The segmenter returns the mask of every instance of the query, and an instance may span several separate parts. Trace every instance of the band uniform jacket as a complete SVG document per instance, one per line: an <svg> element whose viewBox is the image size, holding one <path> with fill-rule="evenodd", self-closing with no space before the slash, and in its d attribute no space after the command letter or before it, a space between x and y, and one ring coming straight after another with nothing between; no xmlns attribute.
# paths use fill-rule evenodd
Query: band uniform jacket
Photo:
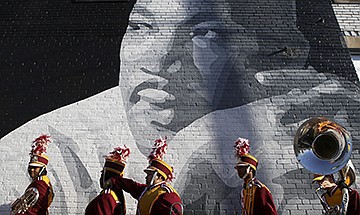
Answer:
<svg viewBox="0 0 360 215"><path fill-rule="evenodd" d="M335 187L331 192L328 191L323 194L322 193L322 198L328 205L329 206L333 208L337 205L341 206L342 202L342 195L343 197L342 191L340 186ZM350 188L348 188L349 194L349 200L346 215L360 215L360 197L359 193L355 190Z"/></svg>
<svg viewBox="0 0 360 215"><path fill-rule="evenodd" d="M105 189L101 191L101 192L97 197L90 202L86 208L85 213L85 215L125 215L126 213L125 202L122 190L117 194L113 190L109 189Z"/></svg>
<svg viewBox="0 0 360 215"><path fill-rule="evenodd" d="M39 196L37 201L34 206L30 207L25 213L21 213L19 214L26 215L47 215L48 213L48 209L53 200L54 193L53 192L52 186L48 177L48 176L44 175L44 176L37 177L37 178L33 180L33 182L29 185L27 189L31 188L35 188L39 191Z"/></svg>
<svg viewBox="0 0 360 215"><path fill-rule="evenodd" d="M169 184L165 182L160 183L152 186L148 188L146 184L138 183L130 179L127 179L119 176L111 178L113 187L111 188L115 190L122 189L126 192L130 193L132 197L138 200L137 213L139 215L168 215L170 214L175 215L182 211L182 203L181 199L179 195L173 187Z"/></svg>
<svg viewBox="0 0 360 215"><path fill-rule="evenodd" d="M241 195L242 214L245 215L277 215L276 207L273 201L273 199L270 190L263 184L258 180L254 177L250 182L246 183L244 183L244 186L242 190Z"/></svg>

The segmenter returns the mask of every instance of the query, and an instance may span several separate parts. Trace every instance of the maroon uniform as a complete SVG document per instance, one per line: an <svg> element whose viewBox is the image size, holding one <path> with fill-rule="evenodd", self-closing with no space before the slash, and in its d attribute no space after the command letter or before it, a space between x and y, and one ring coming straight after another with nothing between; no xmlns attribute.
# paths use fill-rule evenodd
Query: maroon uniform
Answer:
<svg viewBox="0 0 360 215"><path fill-rule="evenodd" d="M111 152L105 156L105 161L103 169L101 172L100 183L100 187L103 189L99 195L88 204L85 210L85 215L125 215L126 213L125 201L122 189L115 191L111 189L105 189L105 182L109 180L112 177L123 175L124 169L126 165L126 160L130 154L130 149L125 146L123 147L117 147Z"/></svg>
<svg viewBox="0 0 360 215"><path fill-rule="evenodd" d="M239 137L235 142L234 146L236 150L237 162L235 168L237 171L240 178L244 180L244 184L243 188L241 192L241 197L242 215L277 215L276 207L273 201L271 193L269 189L263 184L255 178L255 174L257 169L258 164L258 160L253 156L249 153L250 149L250 141L247 139Z"/></svg>
<svg viewBox="0 0 360 215"><path fill-rule="evenodd" d="M28 172L33 181L27 188L24 195L11 204L11 214L15 214L36 215L44 215L48 214L48 209L53 200L54 193L49 179L46 174L48 170L46 170L49 159L45 154L45 153L50 142L50 136L45 135L41 135L32 142L32 148L30 154L30 159L28 167ZM25 201L24 198L28 196L29 193L34 195L33 191L38 194L35 204L29 207L31 198Z"/></svg>
<svg viewBox="0 0 360 215"><path fill-rule="evenodd" d="M118 196L113 190L107 189L101 192L98 196L89 203L86 209L85 214L86 215L123 215L125 214L125 210L123 196L118 197Z"/></svg>
<svg viewBox="0 0 360 215"><path fill-rule="evenodd" d="M244 184L244 187L241 193L242 213L244 215L277 215L276 208L275 204L274 204L271 193L267 187L258 180L254 178L249 182Z"/></svg>
<svg viewBox="0 0 360 215"><path fill-rule="evenodd" d="M122 189L126 192L130 193L134 198L138 200L137 214L142 215L166 215L171 214L175 215L182 211L182 202L178 194L175 189L171 187L168 183L164 182L154 185L148 188L146 184L141 184L136 182L132 180L121 177L111 178L113 186L112 189L116 190L118 189Z"/></svg>
<svg viewBox="0 0 360 215"><path fill-rule="evenodd" d="M322 199L326 202L327 206L331 208L335 208L337 205L340 209L341 208L343 197L342 188L341 190L340 186L336 186L332 191L328 191L322 195ZM350 188L348 188L349 193L349 197L346 215L359 215L360 213L360 197L359 193L355 190Z"/></svg>
<svg viewBox="0 0 360 215"><path fill-rule="evenodd" d="M360 196L358 192L356 190L349 188L349 201L346 215L359 215L360 213Z"/></svg>
<svg viewBox="0 0 360 215"><path fill-rule="evenodd" d="M37 178L29 185L27 189L31 188L35 188L37 189L39 193L39 197L35 205L31 207L24 213L20 213L20 214L29 215L46 215L48 212L48 208L50 205L53 199L53 190L50 182L48 177L46 176L42 176Z"/></svg>

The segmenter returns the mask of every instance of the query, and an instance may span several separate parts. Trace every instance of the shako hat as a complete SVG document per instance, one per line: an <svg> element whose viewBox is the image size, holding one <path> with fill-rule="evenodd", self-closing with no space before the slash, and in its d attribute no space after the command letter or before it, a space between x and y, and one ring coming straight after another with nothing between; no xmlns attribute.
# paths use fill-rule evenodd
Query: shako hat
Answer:
<svg viewBox="0 0 360 215"><path fill-rule="evenodd" d="M150 154L148 157L149 162L149 166L143 171L147 172L151 171L152 172L157 172L162 175L165 179L165 181L170 181L174 178L173 173L173 167L171 166L163 160L163 157L166 153L167 145L166 141L167 137L163 138L159 137L161 138L154 140L154 145Z"/></svg>
<svg viewBox="0 0 360 215"><path fill-rule="evenodd" d="M125 146L124 147L120 147L114 148L114 150L107 155L106 154L105 159L104 170L109 171L111 171L117 174L122 175L125 167L126 165L126 161L128 157L130 154L130 149Z"/></svg>
<svg viewBox="0 0 360 215"><path fill-rule="evenodd" d="M248 139L243 138L239 137L235 142L234 148L235 146L237 160L236 165L235 167L240 166L248 166L248 165L255 170L256 170L258 165L258 161L255 157L250 154L250 143Z"/></svg>
<svg viewBox="0 0 360 215"><path fill-rule="evenodd" d="M32 143L32 149L30 153L30 159L29 166L38 167L47 167L49 160L48 156L44 155L47 150L48 145L51 141L50 140L50 136L44 135L40 135L39 137L35 139Z"/></svg>

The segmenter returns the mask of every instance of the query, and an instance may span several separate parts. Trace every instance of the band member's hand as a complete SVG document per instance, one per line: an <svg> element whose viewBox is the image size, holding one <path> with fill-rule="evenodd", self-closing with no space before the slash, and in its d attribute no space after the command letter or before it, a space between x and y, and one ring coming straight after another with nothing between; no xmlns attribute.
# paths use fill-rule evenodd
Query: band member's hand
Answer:
<svg viewBox="0 0 360 215"><path fill-rule="evenodd" d="M142 122L147 124L147 126L151 126L151 122L156 119L156 121L162 124L167 124L172 120L173 114L173 110L171 109L160 109L159 107L155 107L155 106L151 104L157 104L166 102L166 100L170 100L175 98L170 94L162 90L154 89L149 89L149 88L138 92L139 97L140 95L140 100L136 103L130 111L138 113L142 112L146 112L146 115L152 116L153 117L145 118L141 118L141 120L148 119L148 121Z"/></svg>
<svg viewBox="0 0 360 215"><path fill-rule="evenodd" d="M175 132L165 128L173 119L174 115L174 109L166 107L161 105L166 103L170 100L174 100L174 96L164 91L159 89L147 88L148 89L143 89L137 93L139 100L135 103L132 106L127 112L131 119L129 123L130 126L134 126L141 130L144 134L140 135L135 135L136 142L138 146L141 145L141 149L145 152L149 147L149 142L155 139L160 135L166 136L170 139L175 136Z"/></svg>
<svg viewBox="0 0 360 215"><path fill-rule="evenodd" d="M285 94L272 98L273 103L277 104L284 113L280 121L283 125L291 123L297 123L311 116L322 116L335 117L335 115L342 111L346 113L354 112L359 109L360 99L359 87L356 84L333 75L326 75L323 73L319 73L309 66L309 69L303 70L276 70L259 72L255 76L260 83L267 87L282 87L292 89Z"/></svg>

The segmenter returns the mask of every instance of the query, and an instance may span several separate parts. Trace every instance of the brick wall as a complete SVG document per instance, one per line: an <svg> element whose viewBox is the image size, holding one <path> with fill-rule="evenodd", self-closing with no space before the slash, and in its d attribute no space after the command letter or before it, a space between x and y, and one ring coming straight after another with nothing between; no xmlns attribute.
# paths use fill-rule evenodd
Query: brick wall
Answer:
<svg viewBox="0 0 360 215"><path fill-rule="evenodd" d="M120 58L120 62L101 65L101 72L92 65L82 70L78 66L61 68L78 75L85 70L97 77L86 75L92 83L82 85L88 90L95 88L99 93L76 98L80 92L75 89L68 100L55 94L50 101L58 101L57 106L26 116L30 119L7 132L0 140L2 171L1 180L0 214L8 211L10 202L22 194L29 182L26 171L31 141L42 132L53 137L47 153L50 158L49 175L55 189L55 198L51 208L52 214L82 214L87 204L100 190L98 181L104 160L103 156L117 146L124 144L132 150L124 175L144 183L145 175L143 171L147 164L146 157L150 150L152 141L161 136L168 136L169 148L165 160L174 167L176 179L172 183L181 195L185 205L185 214L233 214L240 211L239 196L242 184L233 167L236 161L233 145L238 136L251 140L251 153L259 159L258 178L268 186L273 195L279 214L320 214L322 208L314 192L315 186L311 185L312 175L297 162L293 148L293 138L298 127L305 119L315 116L325 116L342 124L351 132L353 139L352 159L355 166L359 166L359 109L358 78L352 65L348 50L342 46L341 33L330 1L280 0L255 1L216 0L197 1L163 0L138 0L130 17L131 24L124 36L111 38L122 40L120 50L120 41L89 47L82 43L77 45L86 52L92 52L98 63L107 58ZM54 55L44 58L49 62L55 57L67 61L67 55L74 55L70 42L66 48L44 46L48 50L53 50ZM109 38L97 34L93 37L89 25L84 25L84 29L74 28L71 32L78 30L94 41ZM103 12L104 3L77 3L76 7L89 7ZM126 194L128 214L135 214L136 201ZM115 22L117 13L113 12L108 24L110 32L117 31ZM7 98L17 98L18 93L3 91ZM35 61L42 57L29 52L29 58ZM64 79L68 76L56 70L53 74ZM78 62L94 62L90 55ZM9 57L8 61L19 68L19 62ZM5 40L16 44L17 38L9 36ZM68 25L73 26L78 18L74 15ZM17 46L7 45L8 54ZM119 82L118 86L106 85L110 81ZM54 39L60 32L46 35ZM18 69L20 74L26 73L27 69ZM59 87L65 87L69 84L65 81ZM58 37L58 41L65 41L64 37ZM31 80L31 75L27 75L25 80ZM107 71L113 75L107 79ZM62 26L59 19L56 26ZM35 33L38 26L32 26ZM107 86L103 90L97 86Z"/></svg>
<svg viewBox="0 0 360 215"><path fill-rule="evenodd" d="M341 29L343 31L351 36L359 36L360 26L360 9L359 4L353 3L355 4L331 4L333 5L333 9L338 22Z"/></svg>

